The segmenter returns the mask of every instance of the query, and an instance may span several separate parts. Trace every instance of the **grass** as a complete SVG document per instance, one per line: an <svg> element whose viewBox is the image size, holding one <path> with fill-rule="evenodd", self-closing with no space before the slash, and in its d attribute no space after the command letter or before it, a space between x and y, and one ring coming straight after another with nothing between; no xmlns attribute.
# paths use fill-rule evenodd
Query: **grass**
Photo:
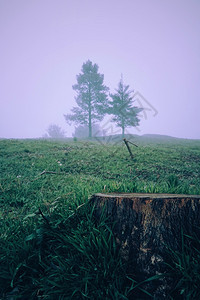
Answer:
<svg viewBox="0 0 200 300"><path fill-rule="evenodd" d="M119 256L109 221L103 218L97 223L93 215L92 209L88 204L88 200L92 194L102 192L182 193L191 194L200 194L200 141L175 140L166 142L138 141L139 148L133 147L134 160L130 159L129 154L123 144L104 144L97 142L62 141L60 142L40 140L0 140L0 280L0 298L5 299L135 299L145 297L146 293L138 282L136 273L130 278L126 271L126 266ZM186 283L185 277L187 266L184 260L184 266L178 267L183 261L177 263L177 259L183 256L183 250L176 254L172 249L171 269L173 274L178 274L177 288L184 299L193 299L185 297L195 290L195 286L191 286L188 280L184 290L179 287ZM194 251L190 252L186 242L182 248L190 257L189 262L194 272L198 272L199 246L194 244ZM196 276L195 284L200 284Z"/></svg>
<svg viewBox="0 0 200 300"><path fill-rule="evenodd" d="M175 251L174 249L168 248L168 258L169 262L165 264L169 267L169 273L168 277L175 282L173 289L171 292L171 299L200 299L200 292L199 288L200 282L200 263L199 265L200 257L200 236L196 234L192 236L185 235L182 231L181 235L182 237L182 241L179 249ZM200 233L199 229L197 232Z"/></svg>

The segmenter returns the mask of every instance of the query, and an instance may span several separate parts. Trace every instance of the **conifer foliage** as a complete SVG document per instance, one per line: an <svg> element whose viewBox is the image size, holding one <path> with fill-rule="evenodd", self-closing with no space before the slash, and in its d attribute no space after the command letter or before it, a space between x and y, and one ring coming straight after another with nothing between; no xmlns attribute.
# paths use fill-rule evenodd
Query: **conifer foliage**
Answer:
<svg viewBox="0 0 200 300"><path fill-rule="evenodd" d="M133 91L129 89L129 85L125 85L123 82L123 78L121 77L120 81L116 90L116 93L112 94L110 94L109 106L108 113L114 116L113 117L110 122L113 122L119 127L122 129L122 137L124 137L125 129L125 128L130 127L135 127L139 125L139 118L138 114L144 109L140 108L139 108L133 105L134 100L133 99Z"/></svg>
<svg viewBox="0 0 200 300"><path fill-rule="evenodd" d="M87 125L89 130L89 138L93 137L92 136L92 125L96 122L102 120L108 108L108 102L107 93L109 89L103 84L104 78L103 74L98 73L98 68L99 68L97 64L93 64L89 59L87 62L82 65L81 73L77 77L77 84L73 85L73 89L77 92L77 96L75 98L78 107L72 107L72 114L64 115L65 119L69 123L73 122L80 125Z"/></svg>

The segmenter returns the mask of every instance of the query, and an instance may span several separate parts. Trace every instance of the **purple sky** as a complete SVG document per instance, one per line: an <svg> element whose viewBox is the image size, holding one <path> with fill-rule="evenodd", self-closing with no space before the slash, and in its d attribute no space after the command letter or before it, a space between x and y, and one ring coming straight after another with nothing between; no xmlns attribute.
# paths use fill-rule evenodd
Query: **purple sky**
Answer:
<svg viewBox="0 0 200 300"><path fill-rule="evenodd" d="M200 0L75 0L0 0L0 137L9 138L18 138L41 137L51 123L61 126L69 137L74 130L66 124L63 115L69 113L71 108L75 106L74 93L72 85L76 83L76 75L80 73L82 64L89 59L99 65L99 71L104 74L105 83L113 93L123 72L124 83L140 93L138 100L147 109L141 117L140 131L133 129L127 131L138 134L153 133L189 138L200 138L199 114L200 108ZM101 124L104 128L105 121Z"/></svg>

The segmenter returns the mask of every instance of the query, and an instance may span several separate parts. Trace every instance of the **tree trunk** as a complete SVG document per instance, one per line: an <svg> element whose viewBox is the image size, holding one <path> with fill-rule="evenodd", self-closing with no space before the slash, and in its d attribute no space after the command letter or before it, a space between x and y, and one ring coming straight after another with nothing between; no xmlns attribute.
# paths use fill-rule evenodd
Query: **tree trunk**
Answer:
<svg viewBox="0 0 200 300"><path fill-rule="evenodd" d="M91 99L91 88L89 84L89 139L93 138L92 137L92 115L90 114L92 114Z"/></svg>
<svg viewBox="0 0 200 300"><path fill-rule="evenodd" d="M125 130L124 126L122 126L122 138L124 138Z"/></svg>
<svg viewBox="0 0 200 300"><path fill-rule="evenodd" d="M92 136L92 128L91 117L91 113L88 115L90 115L89 120L89 137L91 140Z"/></svg>
<svg viewBox="0 0 200 300"><path fill-rule="evenodd" d="M98 220L103 211L113 225L114 223L113 231L119 250L124 261L129 263L128 273L133 274L137 273L141 281L154 275L165 272L167 268L166 263L166 246L174 250L180 249L181 243L181 232L183 231L184 234L193 235L200 225L200 196L194 195L155 194L131 194L96 194L91 197L91 202L95 207L95 215ZM170 287L168 282L161 285L152 287L155 294L160 299L164 299Z"/></svg>

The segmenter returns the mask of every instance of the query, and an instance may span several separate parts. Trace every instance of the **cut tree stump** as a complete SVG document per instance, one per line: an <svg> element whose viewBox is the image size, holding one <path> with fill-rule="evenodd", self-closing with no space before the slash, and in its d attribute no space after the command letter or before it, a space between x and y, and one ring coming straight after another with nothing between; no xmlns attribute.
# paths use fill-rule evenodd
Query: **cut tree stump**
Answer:
<svg viewBox="0 0 200 300"><path fill-rule="evenodd" d="M99 219L102 213L106 215L113 226L113 232L122 257L124 261L128 262L128 270L129 274L139 274L139 279L144 280L154 275L166 272L166 247L175 250L180 249L182 232L188 235L193 235L196 231L199 235L200 219L200 195L187 195L165 194L141 194L137 193L125 194L116 194L97 194L93 195L90 201L94 205L96 218ZM169 284L163 281L163 285L155 288L154 292L157 297L165 298L164 296L170 288Z"/></svg>

